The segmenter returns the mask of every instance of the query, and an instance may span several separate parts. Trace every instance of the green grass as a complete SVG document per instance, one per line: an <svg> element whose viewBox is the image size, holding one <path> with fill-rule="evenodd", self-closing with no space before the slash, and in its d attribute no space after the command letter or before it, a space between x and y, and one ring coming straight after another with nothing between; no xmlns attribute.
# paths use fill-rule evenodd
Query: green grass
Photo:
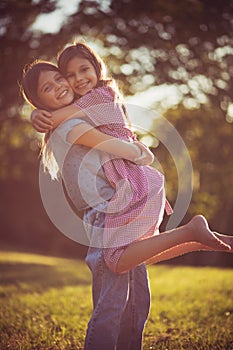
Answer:
<svg viewBox="0 0 233 350"><path fill-rule="evenodd" d="M91 277L89 271L84 262L32 254L8 252L0 252L0 349L21 349L26 350L41 349L45 350L60 349L78 350L83 348L86 326L92 310L91 297ZM154 349L159 350L192 350L197 349L228 350L233 349L233 270L229 269L181 267L174 267L162 265L149 267L151 286L152 302L150 316L144 332L144 350Z"/></svg>

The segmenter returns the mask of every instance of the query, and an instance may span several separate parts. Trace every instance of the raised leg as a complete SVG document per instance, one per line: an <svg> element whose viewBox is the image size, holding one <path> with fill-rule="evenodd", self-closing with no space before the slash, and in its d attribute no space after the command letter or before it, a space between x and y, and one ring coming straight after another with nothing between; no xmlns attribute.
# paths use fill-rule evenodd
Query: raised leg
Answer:
<svg viewBox="0 0 233 350"><path fill-rule="evenodd" d="M189 223L185 225L163 233L163 234L154 236L134 243L128 246L124 251L121 256L117 266L117 272L120 273L128 270L149 259L170 249L185 243L195 242L207 247L211 248L211 250L224 251L230 251L231 247L229 244L222 241L220 236L210 230L206 219L200 215L196 215Z"/></svg>
<svg viewBox="0 0 233 350"><path fill-rule="evenodd" d="M219 250L204 245L200 243L196 242L187 242L171 248L162 252L147 260L146 263L148 265L153 264L164 261L183 255L187 253L198 251L217 251ZM214 234L226 244L230 245L231 249L226 252L233 253L233 236L224 235L214 232ZM222 251L222 247L221 249L219 251Z"/></svg>

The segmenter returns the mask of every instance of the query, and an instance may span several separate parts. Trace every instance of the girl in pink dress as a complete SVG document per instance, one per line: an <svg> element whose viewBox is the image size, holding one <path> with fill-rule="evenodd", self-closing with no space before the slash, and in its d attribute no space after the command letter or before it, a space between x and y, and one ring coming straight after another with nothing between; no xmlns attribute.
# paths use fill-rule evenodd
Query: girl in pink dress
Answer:
<svg viewBox="0 0 233 350"><path fill-rule="evenodd" d="M211 231L205 218L198 214L187 224L159 235L159 229L165 209L169 215L172 211L165 197L164 176L157 170L149 166L139 166L127 160L112 157L107 154L102 154L102 166L109 182L117 192L108 203L105 211L103 235L103 244L105 261L109 268L116 273L123 273L146 261L155 262L195 250L230 250L231 238ZM78 43L67 48L60 54L58 61L59 68L68 81L73 90L79 98L70 106L61 109L52 113L53 127L59 125L65 118L83 118L102 132L129 142L137 140L135 136L127 125L127 116L125 108L120 99L119 93L113 81L106 78L106 71L103 62L87 45ZM48 119L51 115L45 112L37 112L35 125L40 121L44 127L49 123ZM74 129L69 133L69 138L74 144L80 135ZM98 213L98 208L94 208Z"/></svg>
<svg viewBox="0 0 233 350"><path fill-rule="evenodd" d="M148 166L139 166L125 159L113 158L108 154L104 153L102 157L102 165L107 178L116 191L114 195L109 202L106 210L104 231L103 234L103 243L105 255L105 259L110 269L117 272L117 265L121 255L129 244L134 242L154 235L158 230L163 217L164 208L166 207L168 213L171 214L171 209L165 198L164 176L157 170ZM114 93L111 87L105 86L101 86L93 89L74 103L79 108L83 111L92 125L102 132L115 137L131 142L136 141L136 136L130 129L126 127L125 114L120 101L114 101Z"/></svg>

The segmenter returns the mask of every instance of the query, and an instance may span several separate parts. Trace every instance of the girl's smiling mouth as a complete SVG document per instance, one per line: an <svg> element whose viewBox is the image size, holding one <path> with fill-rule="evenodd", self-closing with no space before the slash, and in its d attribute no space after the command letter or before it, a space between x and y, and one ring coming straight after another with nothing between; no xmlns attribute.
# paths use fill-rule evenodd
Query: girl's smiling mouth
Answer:
<svg viewBox="0 0 233 350"><path fill-rule="evenodd" d="M63 90L57 97L59 99L60 99L66 96L69 90L67 89Z"/></svg>
<svg viewBox="0 0 233 350"><path fill-rule="evenodd" d="M76 86L77 91L79 89L85 88L89 83L90 82L84 82L86 83L82 83Z"/></svg>

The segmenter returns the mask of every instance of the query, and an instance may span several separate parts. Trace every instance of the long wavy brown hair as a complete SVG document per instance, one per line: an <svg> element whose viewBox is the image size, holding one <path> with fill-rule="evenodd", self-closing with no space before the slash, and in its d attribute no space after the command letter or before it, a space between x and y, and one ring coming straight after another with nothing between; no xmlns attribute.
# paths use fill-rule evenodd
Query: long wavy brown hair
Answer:
<svg viewBox="0 0 233 350"><path fill-rule="evenodd" d="M36 60L31 63L24 66L22 78L20 85L20 90L25 100L34 107L40 109L49 110L49 108L43 104L40 100L38 96L38 83L41 72L50 71L60 72L57 66L49 62L41 60ZM47 132L41 142L41 146L40 155L45 172L48 171L52 179L56 179L58 175L59 169L51 148L49 142L49 138L52 132Z"/></svg>

